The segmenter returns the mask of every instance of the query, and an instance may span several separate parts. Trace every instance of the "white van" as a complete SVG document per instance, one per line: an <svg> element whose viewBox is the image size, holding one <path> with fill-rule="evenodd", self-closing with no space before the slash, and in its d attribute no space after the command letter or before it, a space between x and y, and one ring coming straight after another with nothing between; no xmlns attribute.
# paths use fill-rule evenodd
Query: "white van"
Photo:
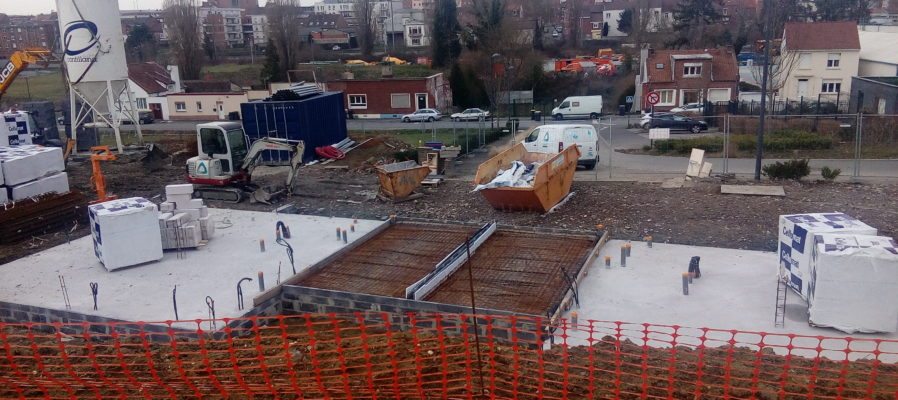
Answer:
<svg viewBox="0 0 898 400"><path fill-rule="evenodd" d="M562 120L566 118L586 118L597 119L602 115L603 103L602 96L574 96L565 98L560 105L552 110L552 117L557 120Z"/></svg>
<svg viewBox="0 0 898 400"><path fill-rule="evenodd" d="M599 139L595 128L588 124L556 124L535 127L523 142L527 151L542 153L557 153L573 144L577 145L581 153L578 165L582 165L591 170L595 168L599 161Z"/></svg>

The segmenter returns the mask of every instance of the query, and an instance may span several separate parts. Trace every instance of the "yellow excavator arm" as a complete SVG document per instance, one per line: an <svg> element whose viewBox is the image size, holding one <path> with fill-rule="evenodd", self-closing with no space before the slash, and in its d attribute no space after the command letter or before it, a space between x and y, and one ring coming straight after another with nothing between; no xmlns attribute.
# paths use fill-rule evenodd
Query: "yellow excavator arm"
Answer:
<svg viewBox="0 0 898 400"><path fill-rule="evenodd" d="M10 57L6 65L0 69L0 99L4 95L18 74L26 68L29 64L38 63L49 63L52 55L51 51L43 48L26 48L26 49L14 52Z"/></svg>

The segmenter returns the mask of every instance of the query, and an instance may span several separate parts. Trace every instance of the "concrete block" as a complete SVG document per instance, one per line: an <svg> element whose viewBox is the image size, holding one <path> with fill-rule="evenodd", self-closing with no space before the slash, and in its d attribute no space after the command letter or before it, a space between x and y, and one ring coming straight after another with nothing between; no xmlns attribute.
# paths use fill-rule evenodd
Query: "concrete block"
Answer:
<svg viewBox="0 0 898 400"><path fill-rule="evenodd" d="M2 112L2 125L0 125L0 147L4 147L24 145L31 145L33 142L31 136L30 131L36 128L32 126L29 130L29 122L28 113L21 111L16 112Z"/></svg>
<svg viewBox="0 0 898 400"><path fill-rule="evenodd" d="M198 221L201 216L200 213L199 209L196 209L191 208L187 209L183 209L179 210L181 212L187 214L189 220L192 221Z"/></svg>
<svg viewBox="0 0 898 400"><path fill-rule="evenodd" d="M199 209L200 211L200 216L201 218L208 217L209 215L209 211L207 206L204 206Z"/></svg>
<svg viewBox="0 0 898 400"><path fill-rule="evenodd" d="M203 240L211 240L214 235L215 230L214 226L214 222L208 217L202 217L198 219Z"/></svg>
<svg viewBox="0 0 898 400"><path fill-rule="evenodd" d="M199 209L205 206L202 199L191 199L189 203L190 205L189 209Z"/></svg>
<svg viewBox="0 0 898 400"><path fill-rule="evenodd" d="M176 207L176 204L171 202L164 202L160 204L160 211L165 213L169 213L175 211Z"/></svg>
<svg viewBox="0 0 898 400"><path fill-rule="evenodd" d="M8 186L17 185L60 172L65 170L61 149L31 145L10 147L0 147L0 169L2 169L4 184Z"/></svg>
<svg viewBox="0 0 898 400"><path fill-rule="evenodd" d="M10 187L9 192L11 200L15 201L22 200L53 192L58 193L65 193L69 192L69 185L67 173L63 172L43 177L33 181Z"/></svg>
<svg viewBox="0 0 898 400"><path fill-rule="evenodd" d="M0 205L5 204L9 202L9 197L7 188L3 187L0 187Z"/></svg>
<svg viewBox="0 0 898 400"><path fill-rule="evenodd" d="M194 190L193 184L177 184L175 185L166 185L166 196L175 195L192 195Z"/></svg>
<svg viewBox="0 0 898 400"><path fill-rule="evenodd" d="M179 210L192 208L190 206L190 202L192 199L192 194L167 194L166 197L167 202L175 203L175 209Z"/></svg>
<svg viewBox="0 0 898 400"><path fill-rule="evenodd" d="M155 204L143 198L129 198L92 205L88 207L94 246L95 255L109 272L118 269L163 259L162 244L158 219L158 213Z"/></svg>

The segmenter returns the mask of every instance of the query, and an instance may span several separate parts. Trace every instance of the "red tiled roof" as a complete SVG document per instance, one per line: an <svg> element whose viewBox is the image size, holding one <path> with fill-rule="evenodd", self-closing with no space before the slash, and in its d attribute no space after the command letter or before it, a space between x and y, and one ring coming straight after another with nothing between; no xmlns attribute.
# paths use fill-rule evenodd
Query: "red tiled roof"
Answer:
<svg viewBox="0 0 898 400"><path fill-rule="evenodd" d="M190 81L184 81L185 92L193 94L204 93L235 93L236 91L234 87L235 85L229 81L210 81L192 80Z"/></svg>
<svg viewBox="0 0 898 400"><path fill-rule="evenodd" d="M711 76L715 82L728 81L739 81L738 66L733 49L728 47L703 50L694 49L680 50L655 50L650 53L646 61L646 65L648 73L648 82L672 82L671 64L674 56L682 56L708 54L712 56L711 62L712 66ZM664 64L662 69L657 68L655 64Z"/></svg>
<svg viewBox="0 0 898 400"><path fill-rule="evenodd" d="M785 25L784 36L786 50L860 50L860 44L857 23L849 21L842 21L838 22L790 22Z"/></svg>
<svg viewBox="0 0 898 400"><path fill-rule="evenodd" d="M164 92L168 90L167 85L175 84L166 68L154 62L134 64L128 65L128 75L130 80L139 86L145 91L150 94Z"/></svg>

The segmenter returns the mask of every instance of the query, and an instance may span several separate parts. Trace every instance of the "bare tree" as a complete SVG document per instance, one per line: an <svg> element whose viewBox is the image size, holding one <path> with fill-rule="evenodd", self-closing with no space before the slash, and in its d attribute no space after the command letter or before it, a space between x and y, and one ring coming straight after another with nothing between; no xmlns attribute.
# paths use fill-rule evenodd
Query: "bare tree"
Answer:
<svg viewBox="0 0 898 400"><path fill-rule="evenodd" d="M566 6L565 12L567 17L566 38L568 46L575 48L581 47L584 35L582 29L582 19L587 16L587 0L568 0L565 2Z"/></svg>
<svg viewBox="0 0 898 400"><path fill-rule="evenodd" d="M776 95L784 97L788 95L780 92L785 86L789 78L794 70L800 62L799 52L793 51L784 52L775 47L770 50L770 60L768 79L768 100L772 102ZM759 86L763 83L763 67L760 65L751 67L752 77ZM774 44L779 43L777 40Z"/></svg>
<svg viewBox="0 0 898 400"><path fill-rule="evenodd" d="M363 57L369 57L372 55L376 38L376 23L374 10L377 4L372 0L355 0L354 5L355 21L356 19L357 37L361 53Z"/></svg>
<svg viewBox="0 0 898 400"><path fill-rule="evenodd" d="M184 80L200 79L203 63L202 34L197 7L194 0L165 0L163 4L163 16L170 40L170 45L172 56L179 69Z"/></svg>
<svg viewBox="0 0 898 400"><path fill-rule="evenodd" d="M279 56L280 66L281 71L288 71L294 68L298 60L298 56L301 45L299 18L301 12L299 0L268 0L266 4L266 11L269 27L269 37L277 51Z"/></svg>

